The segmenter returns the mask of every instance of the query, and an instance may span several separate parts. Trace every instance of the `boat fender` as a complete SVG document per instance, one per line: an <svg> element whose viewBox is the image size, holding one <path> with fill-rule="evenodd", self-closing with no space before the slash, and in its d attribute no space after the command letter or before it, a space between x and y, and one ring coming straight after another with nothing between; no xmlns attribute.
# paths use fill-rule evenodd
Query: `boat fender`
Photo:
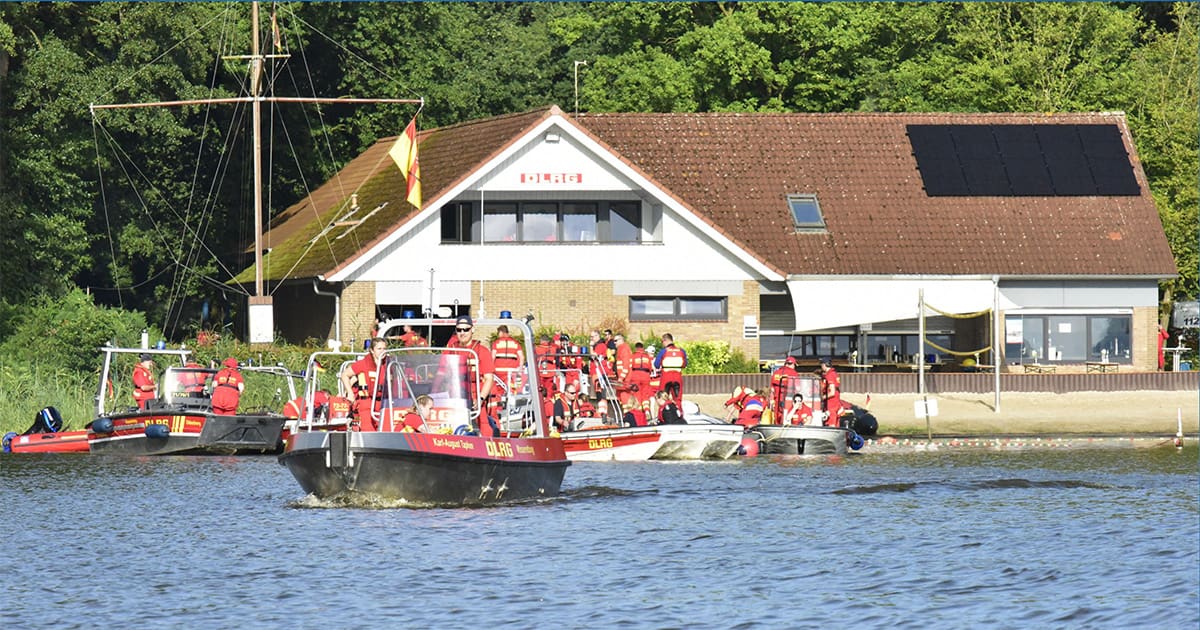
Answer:
<svg viewBox="0 0 1200 630"><path fill-rule="evenodd" d="M7 453L11 453L11 444L12 440L19 436L14 432L9 432L3 435L2 442L2 448L3 452Z"/></svg>
<svg viewBox="0 0 1200 630"><path fill-rule="evenodd" d="M760 447L757 439L750 436L746 436L742 438L741 443L737 451L739 455L747 457L756 457L760 452Z"/></svg>
<svg viewBox="0 0 1200 630"><path fill-rule="evenodd" d="M114 429L114 425L111 418L98 418L91 423L91 428L94 433L112 433Z"/></svg>
<svg viewBox="0 0 1200 630"><path fill-rule="evenodd" d="M851 449L855 451L860 450L864 444L863 438L857 433L853 431L850 431L848 437L848 443Z"/></svg>
<svg viewBox="0 0 1200 630"><path fill-rule="evenodd" d="M145 434L147 438L156 439L164 439L170 436L169 426L162 424L150 424L145 427Z"/></svg>
<svg viewBox="0 0 1200 630"><path fill-rule="evenodd" d="M469 425L464 424L462 425L458 425L454 430L454 435L458 435L462 436L469 435L478 435L473 431L472 431Z"/></svg>

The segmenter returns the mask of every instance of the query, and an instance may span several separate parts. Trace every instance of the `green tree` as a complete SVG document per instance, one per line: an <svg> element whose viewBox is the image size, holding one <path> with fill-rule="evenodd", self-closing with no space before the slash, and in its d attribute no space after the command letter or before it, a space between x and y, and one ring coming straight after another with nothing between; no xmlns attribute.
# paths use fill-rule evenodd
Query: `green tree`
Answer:
<svg viewBox="0 0 1200 630"><path fill-rule="evenodd" d="M1200 102L1197 83L1200 72L1200 12L1195 3L1175 3L1172 12L1174 26L1171 30L1151 35L1148 42L1133 53L1125 82L1118 91L1127 97L1126 104L1139 153L1181 276L1163 285L1164 302L1180 299L1196 299L1200 294L1197 273L1200 268L1197 237L1200 221L1197 183L1200 179L1200 151L1196 145L1200 134Z"/></svg>

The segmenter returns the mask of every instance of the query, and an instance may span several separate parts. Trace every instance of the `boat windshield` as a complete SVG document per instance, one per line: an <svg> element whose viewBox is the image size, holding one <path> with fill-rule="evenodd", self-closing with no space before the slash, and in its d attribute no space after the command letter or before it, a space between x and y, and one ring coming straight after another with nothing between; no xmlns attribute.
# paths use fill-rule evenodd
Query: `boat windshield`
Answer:
<svg viewBox="0 0 1200 630"><path fill-rule="evenodd" d="M160 391L167 405L186 407L192 407L205 408L209 406L211 391L210 386L216 373L215 369L203 368L169 367L163 375Z"/></svg>
<svg viewBox="0 0 1200 630"><path fill-rule="evenodd" d="M449 432L470 430L458 428L476 426L481 413L478 402L482 379L475 368L479 359L473 351L460 348L401 348L388 351L377 385L381 402L381 429L386 430L401 426L405 415L413 408L417 398L426 395L433 400L433 412L426 422L430 432Z"/></svg>

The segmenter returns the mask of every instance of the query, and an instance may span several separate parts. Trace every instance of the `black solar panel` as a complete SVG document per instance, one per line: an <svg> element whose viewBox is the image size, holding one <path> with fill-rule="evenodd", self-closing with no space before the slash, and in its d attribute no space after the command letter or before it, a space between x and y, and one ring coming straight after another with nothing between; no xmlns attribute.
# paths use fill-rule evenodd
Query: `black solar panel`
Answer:
<svg viewBox="0 0 1200 630"><path fill-rule="evenodd" d="M1005 125L996 127L999 131L994 135L1008 175L1012 184L1012 194L1016 196L1054 196L1054 191L1048 170L1033 125Z"/></svg>
<svg viewBox="0 0 1200 630"><path fill-rule="evenodd" d="M1141 194L1118 129L1115 125L908 125L907 132L928 196L1078 196L1082 195L1135 196Z"/></svg>
<svg viewBox="0 0 1200 630"><path fill-rule="evenodd" d="M961 196L970 194L956 153L948 125L909 125L908 130L912 147L922 174L923 182L928 196Z"/></svg>

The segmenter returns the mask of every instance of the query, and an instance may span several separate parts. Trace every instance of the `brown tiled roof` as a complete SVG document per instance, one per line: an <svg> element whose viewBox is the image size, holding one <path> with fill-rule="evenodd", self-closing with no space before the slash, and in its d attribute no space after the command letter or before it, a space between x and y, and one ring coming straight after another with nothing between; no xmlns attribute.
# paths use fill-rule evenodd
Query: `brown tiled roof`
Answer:
<svg viewBox="0 0 1200 630"><path fill-rule="evenodd" d="M624 158L652 176L678 198L735 237L759 257L790 274L902 274L1113 275L1174 276L1176 268L1122 114L626 114L580 114L575 120ZM1135 197L927 197L905 130L908 124L1035 124L1118 124L1143 194ZM796 233L786 200L787 194L816 193L827 225L826 233Z"/></svg>
<svg viewBox="0 0 1200 630"><path fill-rule="evenodd" d="M264 236L265 246L271 250L264 258L265 279L276 280L325 276L339 269L415 216L418 210L405 201L406 183L399 170L387 154L397 136L380 139L309 196L280 213ZM502 151L526 130L536 125L558 108L547 107L519 114L495 117L421 132L417 136L424 202L434 198L455 185L497 153ZM348 226L331 228L323 237L313 240L327 225L348 213L352 193L357 193L360 210L354 218L361 218L386 200L388 206L351 230ZM234 279L240 282L253 282L253 271L250 267Z"/></svg>
<svg viewBox="0 0 1200 630"><path fill-rule="evenodd" d="M1121 114L632 114L581 114L573 118L582 129L772 269L795 275L894 274L1108 275L1173 276L1176 267ZM925 194L905 128L909 124L1116 124L1134 164L1141 197L930 197ZM417 212L403 200L404 181L386 154L395 138L378 141L310 197L279 215L268 234L267 279L300 278L331 274L399 227ZM561 111L552 107L421 132L419 149L425 199L432 199L452 188L542 120ZM786 199L787 194L816 193L828 229L823 233L796 233ZM363 214L387 199L391 204L343 238L334 240L345 228L336 228L310 248L307 243L333 218L342 214L356 188Z"/></svg>

